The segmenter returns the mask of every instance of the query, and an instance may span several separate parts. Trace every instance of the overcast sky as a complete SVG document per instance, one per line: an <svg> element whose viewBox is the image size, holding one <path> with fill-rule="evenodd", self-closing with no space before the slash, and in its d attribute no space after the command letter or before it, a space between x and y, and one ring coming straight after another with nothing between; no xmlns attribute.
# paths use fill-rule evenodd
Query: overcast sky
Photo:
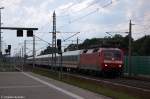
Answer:
<svg viewBox="0 0 150 99"><path fill-rule="evenodd" d="M52 31L52 14L55 9L57 22L56 21L57 27L57 31L64 32L79 32L81 33L77 35L70 39L71 40L76 40L77 37L82 40L79 42L81 42L87 38L92 38L94 37L101 38L105 36L110 36L104 32L128 32L129 22L130 18L135 25L133 25L133 38L136 39L145 35L149 35L150 29L150 0L0 0L0 7L4 7L6 8L2 10L2 26L9 26L16 27L14 26L23 27L36 27L40 29L36 32L36 36L37 36L49 42L51 42L52 41L50 32ZM13 54L16 53L23 44L23 40L28 39L28 40L32 38L17 38L15 32L17 31L9 31L3 30L3 50L5 47L5 45L11 44L13 49ZM74 34L69 34L63 33L61 34L57 34L57 38L61 38L62 40ZM37 49L43 46L46 46L47 44L43 42L40 42L40 44L37 44ZM71 43L72 42L68 41L64 43L63 44L63 45ZM127 34L121 33L121 35L125 36ZM113 36L116 33L112 33ZM32 45L28 44L28 47Z"/></svg>

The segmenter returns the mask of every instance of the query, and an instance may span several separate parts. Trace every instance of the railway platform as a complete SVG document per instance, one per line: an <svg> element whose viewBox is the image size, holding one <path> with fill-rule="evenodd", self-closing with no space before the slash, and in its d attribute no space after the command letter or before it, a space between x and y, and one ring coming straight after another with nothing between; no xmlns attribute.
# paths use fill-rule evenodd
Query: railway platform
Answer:
<svg viewBox="0 0 150 99"><path fill-rule="evenodd" d="M110 98L105 96L88 91L74 86L51 79L46 77L31 73L32 72L0 72L0 99L110 99Z"/></svg>

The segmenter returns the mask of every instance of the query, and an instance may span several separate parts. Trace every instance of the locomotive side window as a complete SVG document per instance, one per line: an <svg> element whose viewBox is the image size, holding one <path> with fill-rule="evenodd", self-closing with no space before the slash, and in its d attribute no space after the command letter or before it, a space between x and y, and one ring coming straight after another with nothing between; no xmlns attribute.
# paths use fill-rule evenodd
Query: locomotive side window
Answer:
<svg viewBox="0 0 150 99"><path fill-rule="evenodd" d="M99 52L99 56L101 56L101 52Z"/></svg>
<svg viewBox="0 0 150 99"><path fill-rule="evenodd" d="M94 52L98 52L99 49L94 49L93 52L94 54Z"/></svg>
<svg viewBox="0 0 150 99"><path fill-rule="evenodd" d="M89 50L84 50L83 53L85 53Z"/></svg>

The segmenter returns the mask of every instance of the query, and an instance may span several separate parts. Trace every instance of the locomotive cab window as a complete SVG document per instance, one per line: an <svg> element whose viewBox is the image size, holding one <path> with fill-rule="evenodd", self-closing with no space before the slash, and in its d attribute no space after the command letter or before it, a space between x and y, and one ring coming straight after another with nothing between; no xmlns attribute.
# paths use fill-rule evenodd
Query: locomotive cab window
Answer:
<svg viewBox="0 0 150 99"><path fill-rule="evenodd" d="M121 52L117 50L104 50L103 53L105 61L106 60L121 60Z"/></svg>
<svg viewBox="0 0 150 99"><path fill-rule="evenodd" d="M104 59L109 60L111 60L113 57L112 53L110 52L104 52Z"/></svg>

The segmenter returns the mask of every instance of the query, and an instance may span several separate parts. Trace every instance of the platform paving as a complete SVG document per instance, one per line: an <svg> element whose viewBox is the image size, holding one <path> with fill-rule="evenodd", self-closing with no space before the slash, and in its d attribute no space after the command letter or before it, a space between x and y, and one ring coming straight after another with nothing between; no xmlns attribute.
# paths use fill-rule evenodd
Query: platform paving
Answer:
<svg viewBox="0 0 150 99"><path fill-rule="evenodd" d="M29 72L0 72L0 99L110 99L109 97L105 97L105 96L88 91L71 85L55 80L42 76Z"/></svg>

